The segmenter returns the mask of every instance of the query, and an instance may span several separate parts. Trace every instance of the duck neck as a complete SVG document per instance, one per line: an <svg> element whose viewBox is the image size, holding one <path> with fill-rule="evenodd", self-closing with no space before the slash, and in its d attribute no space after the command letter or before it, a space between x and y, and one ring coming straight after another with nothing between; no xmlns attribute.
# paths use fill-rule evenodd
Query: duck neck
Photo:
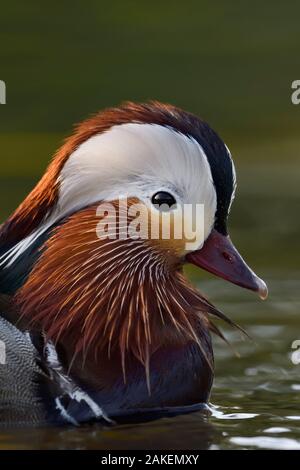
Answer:
<svg viewBox="0 0 300 470"><path fill-rule="evenodd" d="M96 363L99 356L118 359L126 376L126 360L132 356L143 365L148 375L151 356L161 348L181 346L193 342L201 351L202 331L206 334L210 326L208 315L214 308L187 281L171 256L160 251L157 245L152 245L149 241L128 239L100 240L96 237L97 220L93 206L72 216L54 231L43 247L43 251L23 286L17 292L15 300L25 321L30 329L37 329L45 333L47 339L63 346L68 352L68 363L79 358L84 362Z"/></svg>

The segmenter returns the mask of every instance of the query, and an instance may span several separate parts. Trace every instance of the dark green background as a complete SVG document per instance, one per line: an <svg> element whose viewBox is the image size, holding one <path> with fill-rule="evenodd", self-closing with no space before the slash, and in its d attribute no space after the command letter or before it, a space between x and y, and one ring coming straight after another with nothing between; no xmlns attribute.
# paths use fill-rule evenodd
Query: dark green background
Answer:
<svg viewBox="0 0 300 470"><path fill-rule="evenodd" d="M116 104L125 99L142 100L153 98L174 103L204 116L227 138L234 136L253 142L262 139L289 137L294 138L297 134L300 122L300 112L290 104L290 83L299 75L299 21L300 5L295 2L226 1L142 2L128 0L107 2L99 1L75 2L6 2L1 7L0 27L1 59L1 78L6 80L8 88L8 108L1 111L1 130L7 132L68 132L71 124L102 107Z"/></svg>
<svg viewBox="0 0 300 470"><path fill-rule="evenodd" d="M291 104L291 82L300 77L299 31L300 4L296 2L224 1L142 2L125 1L51 2L8 2L1 4L0 27L0 78L7 84L7 105L0 105L1 205L1 220L5 218L23 197L43 171L51 155L71 129L73 124L104 107L118 104L122 101L156 99L173 103L202 116L219 132L229 146L235 159L240 183L238 196L232 218L232 229L238 229L237 237L241 237L244 251L252 252L258 263L287 266L287 260L295 264L295 254L282 254L275 243L285 237L288 244L296 242L299 175L299 141L300 107ZM270 230L271 240L262 240L266 228ZM258 246L255 251L249 244L254 235ZM271 246L276 252L276 260L269 250ZM267 207L266 214L260 204Z"/></svg>

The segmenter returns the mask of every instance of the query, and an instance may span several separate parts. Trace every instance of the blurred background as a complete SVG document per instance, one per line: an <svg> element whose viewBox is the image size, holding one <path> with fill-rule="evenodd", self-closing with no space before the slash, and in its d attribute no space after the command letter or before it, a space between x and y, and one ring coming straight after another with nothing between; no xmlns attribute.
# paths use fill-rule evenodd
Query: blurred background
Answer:
<svg viewBox="0 0 300 470"><path fill-rule="evenodd" d="M300 107L291 103L292 81L300 79L299 26L300 6L298 2L262 1L218 1L154 2L123 1L53 2L46 4L30 1L20 3L13 0L1 5L0 24L0 79L7 83L7 105L0 105L0 222L6 218L39 179L53 153L72 130L72 125L104 107L116 105L125 100L141 101L155 99L175 104L201 116L219 133L231 150L237 166L238 189L230 220L231 236L251 266L269 282L270 298L264 305L252 294L190 270L190 277L232 318L247 328L255 342L246 342L229 330L228 337L242 357L237 359L228 347L216 341L216 378L212 402L215 407L209 422L213 430L200 432L208 438L195 441L195 428L203 421L196 417L167 421L173 430L173 447L186 444L205 447L238 448L281 448L300 446L299 379L300 367L290 361L291 341L300 338L299 318L300 310L299 230L300 186ZM161 425L159 434L155 424L143 427L141 446L162 445L168 438ZM34 437L24 440L2 435L14 446L39 446ZM106 441L102 434L91 444L89 435L82 433L79 437L88 448ZM132 441L117 440L117 431L108 443L130 447ZM63 438L56 445L73 447L70 440ZM53 442L46 433L45 444ZM132 436L137 430L126 431Z"/></svg>

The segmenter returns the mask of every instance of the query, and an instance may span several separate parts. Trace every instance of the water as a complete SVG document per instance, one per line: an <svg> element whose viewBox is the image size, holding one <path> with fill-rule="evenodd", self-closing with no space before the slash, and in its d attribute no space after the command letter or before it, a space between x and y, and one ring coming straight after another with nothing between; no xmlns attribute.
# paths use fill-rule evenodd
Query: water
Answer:
<svg viewBox="0 0 300 470"><path fill-rule="evenodd" d="M253 340L241 338L240 334L220 324L231 344L232 349L218 339L214 340L216 363L216 375L209 407L206 411L135 425L125 425L108 428L95 425L78 428L24 429L1 430L0 435L0 449L169 449L300 449L300 366L292 363L292 342L300 338L299 318L300 312L300 271L298 242L299 224L299 174L291 168L268 171L261 168L256 178L253 168L240 171L240 191L231 217L232 237L251 264L268 283L270 292L269 300L262 302L252 293L244 291L206 274L200 274L194 270L189 272L190 276L218 307L247 330ZM5 209L4 217L29 188L32 182L6 179L0 187L1 204Z"/></svg>

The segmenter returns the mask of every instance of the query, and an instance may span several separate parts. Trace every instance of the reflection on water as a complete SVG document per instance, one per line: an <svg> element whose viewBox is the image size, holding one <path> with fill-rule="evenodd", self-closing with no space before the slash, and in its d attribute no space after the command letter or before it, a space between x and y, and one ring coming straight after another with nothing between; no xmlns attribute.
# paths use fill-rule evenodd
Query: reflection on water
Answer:
<svg viewBox="0 0 300 470"><path fill-rule="evenodd" d="M238 197L233 211L231 225L234 239L247 259L269 283L270 296L266 302L262 302L253 294L206 275L196 276L195 271L190 271L191 277L216 305L234 320L246 328L252 340L242 338L239 333L223 326L226 335L239 357L219 339L215 339L216 375L209 410L137 425L126 425L109 428L95 425L79 428L2 430L0 434L0 448L147 449L296 449L300 449L300 365L294 365L291 360L292 342L300 337L299 319L300 311L300 282L298 238L299 230L299 185L294 174L288 171L283 179L281 170L272 180L269 175L260 173L260 179L250 178L255 185L240 183L243 190ZM30 181L8 183L6 179L5 186L0 185L2 216L6 216L30 185Z"/></svg>

